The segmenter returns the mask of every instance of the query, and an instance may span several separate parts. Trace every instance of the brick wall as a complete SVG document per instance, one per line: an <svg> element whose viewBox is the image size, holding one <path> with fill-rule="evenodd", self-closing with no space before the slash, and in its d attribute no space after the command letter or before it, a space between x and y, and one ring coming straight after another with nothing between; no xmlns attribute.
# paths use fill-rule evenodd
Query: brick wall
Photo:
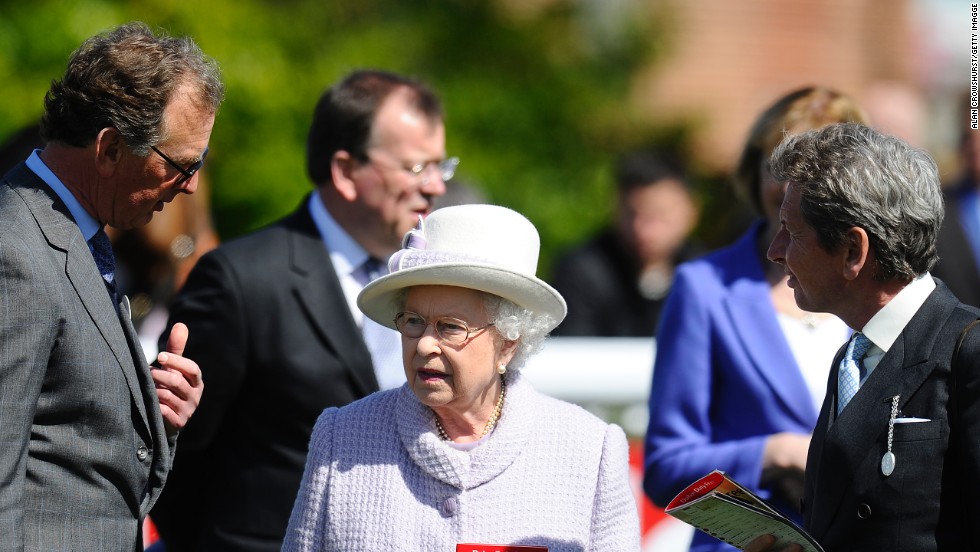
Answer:
<svg viewBox="0 0 980 552"><path fill-rule="evenodd" d="M827 85L861 98L865 90L881 80L912 84L919 69L917 41L908 0L697 0L650 0L654 17L661 18L658 27L668 29L668 52L650 68L636 76L631 100L642 115L657 123L684 120L696 123L695 158L711 170L728 171L735 162L752 120L775 99L789 90L809 84Z"/></svg>

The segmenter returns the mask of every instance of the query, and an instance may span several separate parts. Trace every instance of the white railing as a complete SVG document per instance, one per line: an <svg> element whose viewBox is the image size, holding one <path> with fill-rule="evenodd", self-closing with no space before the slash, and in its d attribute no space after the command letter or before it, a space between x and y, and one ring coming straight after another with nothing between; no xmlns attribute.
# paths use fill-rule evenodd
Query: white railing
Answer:
<svg viewBox="0 0 980 552"><path fill-rule="evenodd" d="M542 350L528 361L523 373L538 391L583 406L607 421L620 424L630 437L639 438L645 433L648 416L648 399L653 369L655 343L653 338L630 338L554 337L547 340Z"/></svg>

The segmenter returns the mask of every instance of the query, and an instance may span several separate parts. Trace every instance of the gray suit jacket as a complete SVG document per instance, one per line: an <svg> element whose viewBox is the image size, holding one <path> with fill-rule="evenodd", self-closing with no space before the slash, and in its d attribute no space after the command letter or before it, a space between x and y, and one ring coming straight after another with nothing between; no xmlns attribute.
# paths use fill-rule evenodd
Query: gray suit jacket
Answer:
<svg viewBox="0 0 980 552"><path fill-rule="evenodd" d="M121 302L118 316L79 228L58 196L22 163L0 180L0 550L39 550L132 551L140 548L140 522L158 496L170 467L175 441L166 436L152 379L129 318L128 299Z"/></svg>
<svg viewBox="0 0 980 552"><path fill-rule="evenodd" d="M839 417L835 416L837 371L844 347L836 357L825 401L811 441L805 477L804 519L806 527L828 552L848 550L883 551L980 550L980 505L974 495L980 487L980 328L971 331L954 363L954 348L965 325L980 317L980 311L959 302L941 281ZM895 424L891 448L896 457L895 471L887 477L881 473L880 460L888 448L888 428L893 396L900 395L898 416L924 418L927 422Z"/></svg>

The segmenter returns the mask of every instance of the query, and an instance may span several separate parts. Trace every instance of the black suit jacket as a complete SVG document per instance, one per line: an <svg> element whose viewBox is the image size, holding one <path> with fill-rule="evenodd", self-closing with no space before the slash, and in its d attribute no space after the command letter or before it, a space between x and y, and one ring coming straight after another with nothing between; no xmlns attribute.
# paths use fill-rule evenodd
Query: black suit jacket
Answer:
<svg viewBox="0 0 980 552"><path fill-rule="evenodd" d="M171 477L151 517L157 524L169 552L189 550L279 550L302 476L310 436L316 419L324 408L344 405L378 390L370 355L348 307L324 243L310 215L307 198L294 214L256 233L220 246L200 260L172 305L168 327L178 321L189 326L189 338L185 355L199 362L207 386L199 408L181 434Z"/></svg>
<svg viewBox="0 0 980 552"><path fill-rule="evenodd" d="M932 271L933 275L945 282L953 293L963 302L976 307L980 307L980 267L964 229L959 204L959 196L965 186L973 186L971 181L954 190L945 194L946 212L937 244L939 261Z"/></svg>
<svg viewBox="0 0 980 552"><path fill-rule="evenodd" d="M837 353L826 397L811 441L806 472L804 507L805 527L829 552L845 550L887 551L976 550L980 547L980 504L975 495L980 488L980 327L970 333L954 365L952 358L956 342L966 324L980 317L980 311L959 302L940 280L937 286L839 417L835 417L837 371L844 349ZM896 457L895 471L885 478L879 464L886 450L892 397L899 394L899 416L926 418L929 422L894 424L892 450Z"/></svg>

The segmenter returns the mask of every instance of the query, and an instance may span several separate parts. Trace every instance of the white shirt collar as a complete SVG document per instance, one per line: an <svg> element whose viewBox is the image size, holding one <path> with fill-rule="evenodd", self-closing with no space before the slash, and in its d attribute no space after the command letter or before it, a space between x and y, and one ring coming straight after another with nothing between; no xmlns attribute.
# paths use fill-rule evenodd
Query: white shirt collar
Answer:
<svg viewBox="0 0 980 552"><path fill-rule="evenodd" d="M310 213L318 230L328 250L336 272L340 275L350 275L367 260L369 256L368 252L355 241L333 218L325 207L319 193L315 190L310 196L309 205Z"/></svg>
<svg viewBox="0 0 980 552"><path fill-rule="evenodd" d="M26 165L46 183L58 196L64 202L79 228L86 243L101 227L97 220L84 209L76 197L44 163L38 155L41 150L35 149L26 161Z"/></svg>
<svg viewBox="0 0 980 552"><path fill-rule="evenodd" d="M936 287L935 281L928 272L913 280L890 301L876 313L860 331L866 335L874 345L883 351L887 352L912 318Z"/></svg>

